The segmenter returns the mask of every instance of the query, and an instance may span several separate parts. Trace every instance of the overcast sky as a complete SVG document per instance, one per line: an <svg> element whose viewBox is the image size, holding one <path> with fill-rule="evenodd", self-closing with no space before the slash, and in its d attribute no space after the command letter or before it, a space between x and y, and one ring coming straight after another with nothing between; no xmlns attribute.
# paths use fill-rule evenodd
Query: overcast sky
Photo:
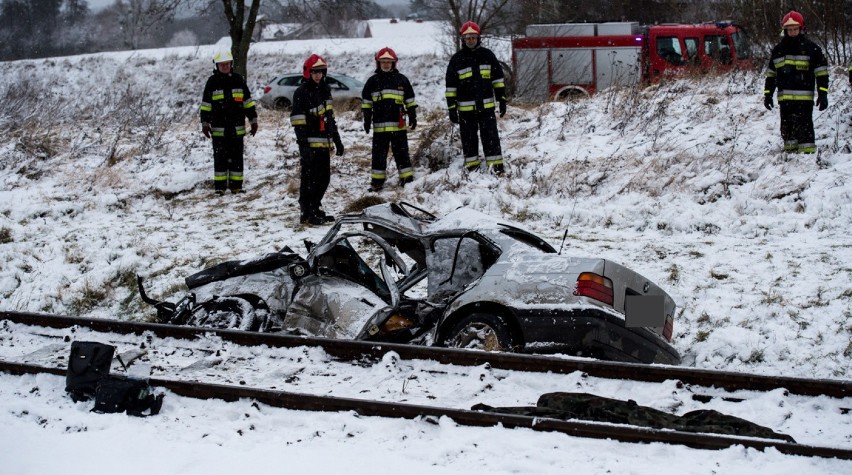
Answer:
<svg viewBox="0 0 852 475"><path fill-rule="evenodd" d="M87 0L91 10L98 10L102 8L113 4L116 0ZM378 4L383 6L400 4L405 5L409 4L408 0L373 0Z"/></svg>

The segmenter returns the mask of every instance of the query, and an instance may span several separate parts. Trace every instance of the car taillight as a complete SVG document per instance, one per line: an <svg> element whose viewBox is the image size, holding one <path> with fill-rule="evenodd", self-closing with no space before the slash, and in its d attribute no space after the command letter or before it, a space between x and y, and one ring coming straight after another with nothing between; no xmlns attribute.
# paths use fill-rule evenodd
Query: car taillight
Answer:
<svg viewBox="0 0 852 475"><path fill-rule="evenodd" d="M269 93L269 92L272 88L270 86L266 86L265 88L264 86L264 93Z"/></svg>
<svg viewBox="0 0 852 475"><path fill-rule="evenodd" d="M586 272L580 274L577 279L574 295L589 297L609 305L613 305L613 293L611 280L597 274Z"/></svg>
<svg viewBox="0 0 852 475"><path fill-rule="evenodd" d="M663 330L663 335L666 340L670 342L672 340L673 330L673 316L669 315L666 319Z"/></svg>

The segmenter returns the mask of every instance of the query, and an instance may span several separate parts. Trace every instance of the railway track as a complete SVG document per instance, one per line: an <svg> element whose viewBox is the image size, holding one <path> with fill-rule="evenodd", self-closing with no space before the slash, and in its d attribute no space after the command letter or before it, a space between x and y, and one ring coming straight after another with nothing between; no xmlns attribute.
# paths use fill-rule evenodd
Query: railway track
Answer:
<svg viewBox="0 0 852 475"><path fill-rule="evenodd" d="M225 342L242 347L266 347L270 349L289 349L289 360L300 360L314 348L321 349L326 358L345 364L372 367L400 360L421 360L431 362L426 369L419 369L417 374L421 376L428 372L451 373L446 367L475 367L480 376L494 369L516 372L570 375L576 378L596 378L664 383L669 387L686 385L700 387L712 397L724 397L720 391L777 391L780 387L786 393L804 396L842 398L851 396L852 382L844 381L762 376L737 373L592 361L581 361L530 355L490 353L390 344L381 344L184 327L4 311L0 313L0 335L7 333L8 338L25 333L40 335L48 341L61 338L64 344L53 344L54 354L67 353L69 336L91 338L95 331L103 342L124 338L129 342L170 354L175 358L182 352L199 361L216 360L218 354L229 351L227 347L208 348L187 343L192 341ZM222 368L217 374L215 361L209 365L195 366L200 370L190 374L171 370L172 378L152 378L151 383L187 397L222 399L228 401L249 398L271 406L303 410L328 411L353 411L365 416L416 418L448 417L460 425L518 427L542 431L556 431L579 437L606 438L628 442L663 442L705 449L719 449L735 445L763 449L771 447L785 454L852 459L852 450L841 448L744 437L702 434L587 422L568 421L381 400L306 394L280 390L273 385L265 388L249 374L233 374L235 369ZM48 363L40 365L13 361L0 353L0 371L14 374L47 373L64 376L65 368L61 356L44 360ZM278 374L278 380L308 380L303 364L300 370ZM335 371L326 369L327 376L336 377ZM161 341L169 341L172 346L166 348ZM432 396L427 401L441 398ZM197 380L186 381L187 376Z"/></svg>

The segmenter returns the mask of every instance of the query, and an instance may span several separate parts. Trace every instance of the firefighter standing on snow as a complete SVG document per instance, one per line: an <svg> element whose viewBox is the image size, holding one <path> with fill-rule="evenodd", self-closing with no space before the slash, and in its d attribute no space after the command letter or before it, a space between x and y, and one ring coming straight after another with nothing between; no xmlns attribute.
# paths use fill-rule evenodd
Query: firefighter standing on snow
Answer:
<svg viewBox="0 0 852 475"><path fill-rule="evenodd" d="M814 82L817 87L817 97L816 104L821 112L828 107L828 91L829 73L826 59L819 47L804 36L804 20L800 13L791 11L782 18L783 39L772 50L765 81L764 104L769 111L773 108L773 94L777 88L780 113L780 128L785 152L816 153L816 147L812 116L814 102Z"/></svg>
<svg viewBox="0 0 852 475"><path fill-rule="evenodd" d="M333 216L327 215L321 208L321 201L330 183L330 154L332 148L336 148L336 155L343 156L344 150L333 114L333 103L331 93L325 79L327 72L327 64L321 56L313 54L303 63L303 81L294 93L290 120L295 132L300 155L301 178L299 195L300 215L300 223L305 224L317 225L333 221Z"/></svg>
<svg viewBox="0 0 852 475"><path fill-rule="evenodd" d="M234 193L243 193L243 160L244 146L243 139L246 132L245 121L248 117L250 124L250 133L253 137L258 130L257 114L254 101L243 77L232 71L233 59L230 51L224 51L214 55L213 61L216 67L215 71L206 82L200 107L200 118L202 125L202 133L208 138L212 138L214 165L214 190L220 195L228 188Z"/></svg>
<svg viewBox="0 0 852 475"><path fill-rule="evenodd" d="M506 111L506 101L503 71L493 52L481 46L480 28L475 22L467 22L461 27L460 34L464 43L463 47L451 57L446 73L446 98L451 122L459 124L465 165L468 170L477 170L480 166L481 162L478 156L478 134L481 139L486 164L496 175L502 175L504 169L503 160L494 107L499 103L499 113L502 118Z"/></svg>
<svg viewBox="0 0 852 475"><path fill-rule="evenodd" d="M414 173L410 161L405 117L407 113L409 126L412 130L417 126L415 94L407 77L397 71L396 66L398 59L393 49L385 47L376 54L376 71L367 81L362 91L362 107L365 133L369 132L373 127L371 177L370 191L380 191L385 184L388 149L391 147L398 171L400 187L412 181Z"/></svg>

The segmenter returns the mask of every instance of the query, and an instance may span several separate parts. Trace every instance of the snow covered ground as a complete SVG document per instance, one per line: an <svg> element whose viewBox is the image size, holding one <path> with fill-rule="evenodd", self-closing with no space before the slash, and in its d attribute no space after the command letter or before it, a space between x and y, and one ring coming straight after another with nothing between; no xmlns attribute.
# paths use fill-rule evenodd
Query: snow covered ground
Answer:
<svg viewBox="0 0 852 475"><path fill-rule="evenodd" d="M677 81L646 89L604 93L578 103L512 104L500 125L508 171L506 178L462 174L458 137L445 120L443 85L446 51L438 24L374 22L373 38L262 43L252 46L248 79L256 98L274 75L298 70L309 52L324 54L332 70L365 80L374 68L373 53L391 45L400 57L399 69L411 79L421 106L418 129L411 135L413 153L421 147L415 183L401 191L392 177L381 199L407 201L440 214L464 206L521 223L559 247L565 230L564 254L600 255L639 271L664 287L679 303L674 343L688 366L786 376L850 379L852 355L852 94L843 68L832 69L829 110L814 113L820 156L781 154L777 113L762 109L762 74L750 72ZM175 298L185 276L211 264L271 252L285 245L303 251L303 239L319 240L325 229L298 226L298 157L287 114L261 109L259 135L246 139L246 195L216 197L211 192L212 159L209 142L200 134L196 109L214 46L205 46L9 62L0 81L0 124L10 131L0 143L0 308L133 320L153 315L137 297L134 275L144 275L155 298ZM450 422L398 421L252 407L250 402L226 403L167 396L162 415L146 419L93 414L64 395L62 378L0 376L0 456L8 473L75 473L116 468L131 473L227 473L264 470L439 473L559 473L569 469L586 473L747 473L758 467L770 473L851 473L852 464L734 448L721 451L701 451L662 445L633 445L517 430L461 428ZM347 155L332 159L333 177L324 208L339 215L367 194L370 140L361 128L357 108L341 105L337 113ZM849 433L852 414L836 414L824 431ZM508 42L491 39L487 44L508 62ZM473 393L481 382L473 376L459 391ZM515 405L532 405L528 392L518 392ZM783 411L768 427L784 432ZM848 435L843 443L825 443L850 449Z"/></svg>

